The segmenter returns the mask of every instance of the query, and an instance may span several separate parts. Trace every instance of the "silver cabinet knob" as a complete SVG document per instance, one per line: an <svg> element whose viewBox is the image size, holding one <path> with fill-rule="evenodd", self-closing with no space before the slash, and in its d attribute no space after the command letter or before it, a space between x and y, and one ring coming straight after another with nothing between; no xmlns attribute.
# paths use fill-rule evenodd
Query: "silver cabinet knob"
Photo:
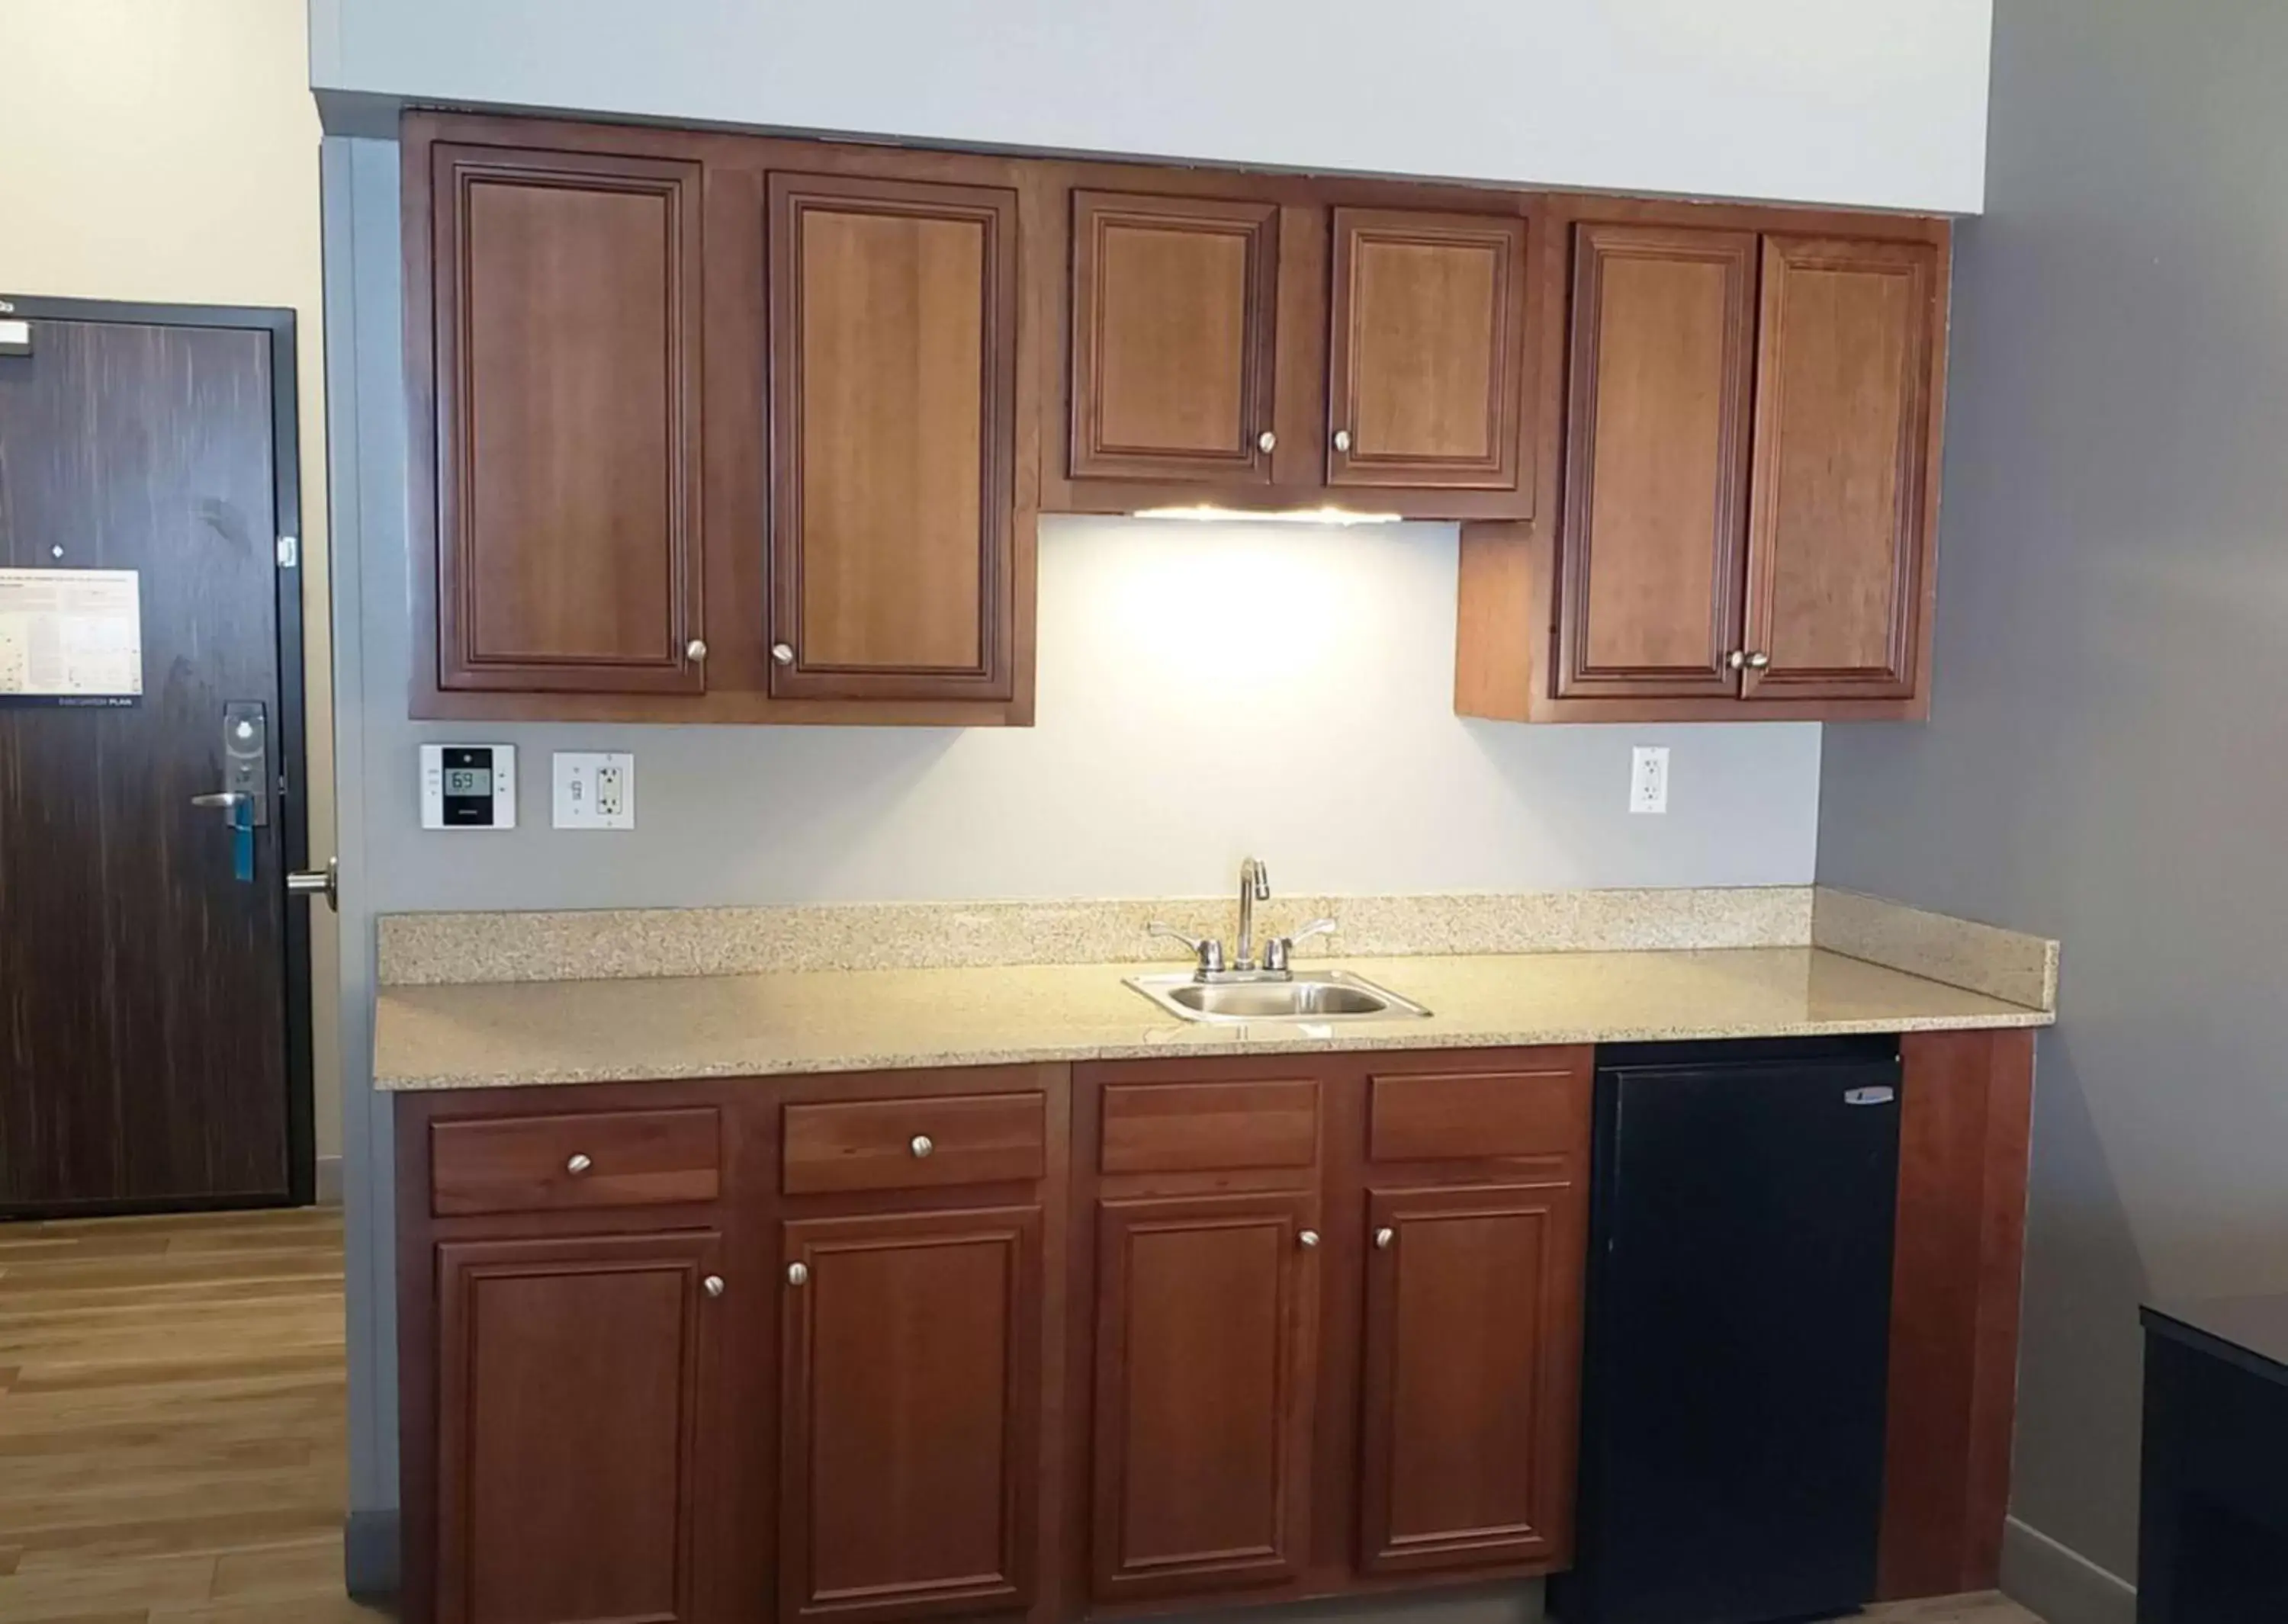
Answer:
<svg viewBox="0 0 2288 1624"><path fill-rule="evenodd" d="M1389 1227L1383 1227L1377 1230L1373 1237L1373 1245L1379 1249L1386 1249L1391 1246L1394 1240L1394 1230Z"/></svg>
<svg viewBox="0 0 2288 1624"><path fill-rule="evenodd" d="M1338 430L1333 433L1332 441L1334 449L1339 453L1348 453L1352 445L1352 437L1347 430Z"/></svg>
<svg viewBox="0 0 2288 1624"><path fill-rule="evenodd" d="M706 1295L711 1298L719 1298L723 1295L726 1289L726 1281L719 1275L710 1274L704 1278L702 1283Z"/></svg>
<svg viewBox="0 0 2288 1624"><path fill-rule="evenodd" d="M1257 443L1261 452L1269 453L1275 450L1277 442L1275 433L1267 429L1259 433L1257 439Z"/></svg>
<svg viewBox="0 0 2288 1624"><path fill-rule="evenodd" d="M932 1155L934 1149L933 1141L927 1135L915 1135L910 1142L910 1151L916 1159L926 1159Z"/></svg>
<svg viewBox="0 0 2288 1624"><path fill-rule="evenodd" d="M1771 658L1768 653L1757 652L1746 654L1744 662L1750 669L1761 670L1768 669L1771 663Z"/></svg>
<svg viewBox="0 0 2288 1624"><path fill-rule="evenodd" d="M786 1278L790 1285L798 1287L804 1285L809 1278L809 1271L805 1264L798 1262L789 1264L786 1270Z"/></svg>
<svg viewBox="0 0 2288 1624"><path fill-rule="evenodd" d="M687 643L687 656L693 663L703 661L707 654L707 646L703 639L695 638Z"/></svg>
<svg viewBox="0 0 2288 1624"><path fill-rule="evenodd" d="M1320 1237L1316 1230L1304 1229L1299 1232L1297 1239L1299 1245L1306 1249L1314 1249L1320 1244Z"/></svg>
<svg viewBox="0 0 2288 1624"><path fill-rule="evenodd" d="M566 1162L566 1172L574 1176L579 1176L590 1171L593 1165L592 1159L587 1154L576 1153Z"/></svg>
<svg viewBox="0 0 2288 1624"><path fill-rule="evenodd" d="M795 652L790 645L783 643L777 643L773 646L770 652L772 659L777 663L783 666L791 665L795 661Z"/></svg>
<svg viewBox="0 0 2288 1624"><path fill-rule="evenodd" d="M1728 669L1736 671L1744 668L1747 662L1747 656L1744 651L1735 650L1728 653L1725 658L1725 663Z"/></svg>

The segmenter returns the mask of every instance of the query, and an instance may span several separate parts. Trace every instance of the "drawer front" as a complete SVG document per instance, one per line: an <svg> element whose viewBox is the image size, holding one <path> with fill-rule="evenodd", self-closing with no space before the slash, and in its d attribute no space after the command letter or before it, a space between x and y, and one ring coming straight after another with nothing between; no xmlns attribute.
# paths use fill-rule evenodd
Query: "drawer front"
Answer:
<svg viewBox="0 0 2288 1624"><path fill-rule="evenodd" d="M1045 1176L1045 1096L1034 1092L788 1105L783 1113L783 1189L789 1195L1031 1181Z"/></svg>
<svg viewBox="0 0 2288 1624"><path fill-rule="evenodd" d="M1107 1174L1307 1168L1318 1161L1320 1139L1318 1082L1306 1078L1220 1082L1109 1085L1103 1091L1100 1170Z"/></svg>
<svg viewBox="0 0 2288 1624"><path fill-rule="evenodd" d="M565 1210L711 1201L719 1194L720 1130L719 1112L713 1106L437 1121L431 1126L432 1211L438 1217L528 1211Z"/></svg>
<svg viewBox="0 0 2288 1624"><path fill-rule="evenodd" d="M1576 1069L1520 1070L1507 1072L1383 1074L1371 1077L1370 1108L1370 1155L1376 1162L1572 1155L1585 1151L1590 1122L1590 1078Z"/></svg>

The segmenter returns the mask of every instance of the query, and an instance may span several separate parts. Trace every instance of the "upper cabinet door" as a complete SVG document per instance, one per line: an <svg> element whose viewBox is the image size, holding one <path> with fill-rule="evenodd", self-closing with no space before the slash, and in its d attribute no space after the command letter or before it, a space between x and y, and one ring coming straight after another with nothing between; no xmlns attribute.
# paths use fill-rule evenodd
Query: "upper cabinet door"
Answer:
<svg viewBox="0 0 2288 1624"><path fill-rule="evenodd" d="M700 166L697 162L441 143L431 148L432 330L411 342L434 344L437 685L447 690L668 693L702 691L700 345Z"/></svg>
<svg viewBox="0 0 2288 1624"><path fill-rule="evenodd" d="M1005 700L1013 696L1019 200L1014 190L829 175L772 173L767 190L772 477L770 508L771 693L777 698Z"/></svg>
<svg viewBox="0 0 2288 1624"><path fill-rule="evenodd" d="M1516 491L1520 499L1509 517L1531 516L1531 458L1523 444L1527 221L1521 218L1338 208L1334 212L1327 476L1330 486Z"/></svg>
<svg viewBox="0 0 2288 1624"><path fill-rule="evenodd" d="M1559 576L1557 693L1563 696L1726 697L1738 691L1731 656L1741 649L1742 558L1751 404L1756 238L1752 233L1581 224L1575 246L1565 508Z"/></svg>
<svg viewBox="0 0 2288 1624"><path fill-rule="evenodd" d="M1073 195L1069 475L1074 479L1105 478L1224 484L1267 483L1272 478L1280 210L1275 203L1076 191Z"/></svg>
<svg viewBox="0 0 2288 1624"><path fill-rule="evenodd" d="M1765 241L1748 582L1748 699L1891 698L1914 694L1927 573L1937 265L1935 250L1926 244L1772 236Z"/></svg>

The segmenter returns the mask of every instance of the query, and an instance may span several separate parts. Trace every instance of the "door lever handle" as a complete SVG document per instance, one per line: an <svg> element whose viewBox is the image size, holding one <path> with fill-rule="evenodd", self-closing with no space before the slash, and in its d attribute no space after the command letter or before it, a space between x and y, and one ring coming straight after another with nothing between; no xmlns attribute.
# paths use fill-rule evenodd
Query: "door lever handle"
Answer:
<svg viewBox="0 0 2288 1624"><path fill-rule="evenodd" d="M190 804L195 807L229 812L242 804L251 803L253 796L242 791L226 790L196 795L190 798Z"/></svg>

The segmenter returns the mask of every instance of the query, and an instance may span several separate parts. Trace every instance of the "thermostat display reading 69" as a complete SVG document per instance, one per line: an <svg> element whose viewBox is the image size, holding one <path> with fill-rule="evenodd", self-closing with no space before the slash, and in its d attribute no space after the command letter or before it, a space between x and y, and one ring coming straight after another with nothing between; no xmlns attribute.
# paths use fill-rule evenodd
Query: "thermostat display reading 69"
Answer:
<svg viewBox="0 0 2288 1624"><path fill-rule="evenodd" d="M504 745L425 745L421 747L422 824L425 829L503 829L515 828L514 747Z"/></svg>

